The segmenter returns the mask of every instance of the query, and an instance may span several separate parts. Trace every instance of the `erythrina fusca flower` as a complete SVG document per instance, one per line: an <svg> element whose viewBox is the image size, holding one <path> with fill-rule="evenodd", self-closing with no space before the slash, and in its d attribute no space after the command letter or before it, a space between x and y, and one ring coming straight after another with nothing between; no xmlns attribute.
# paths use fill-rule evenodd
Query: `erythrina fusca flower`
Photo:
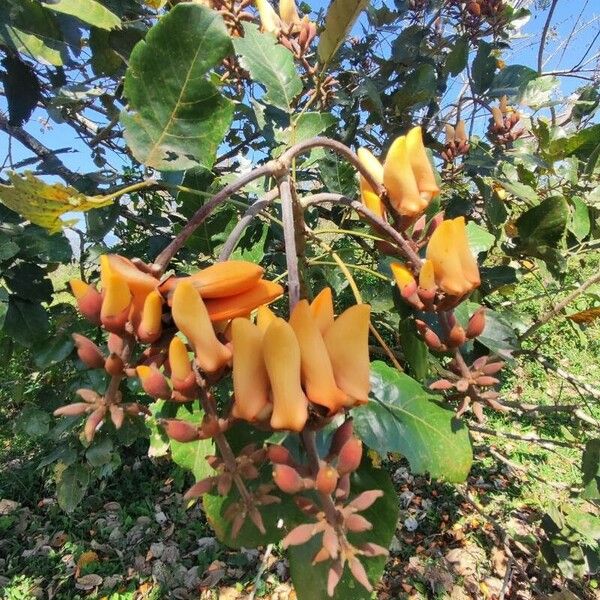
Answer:
<svg viewBox="0 0 600 600"><path fill-rule="evenodd" d="M378 194L361 174L360 177L360 189L362 201L368 209L381 218L385 218L385 208ZM369 172L375 181L381 185L384 183L384 173L383 166L367 148L358 148L357 155L362 166Z"/></svg>
<svg viewBox="0 0 600 600"><path fill-rule="evenodd" d="M477 263L471 252L467 237L464 217L443 221L435 230L427 246L426 255L427 261L431 263L436 285L449 295L462 296L470 292L480 285L480 277Z"/></svg>
<svg viewBox="0 0 600 600"><path fill-rule="evenodd" d="M424 147L420 127L415 127L409 131L407 135L398 137L392 144L387 154L383 168L383 181L391 204L401 216L416 217L426 209L433 197L439 193L434 172Z"/></svg>
<svg viewBox="0 0 600 600"><path fill-rule="evenodd" d="M101 325L100 317L102 302L102 296L94 286L78 279L72 279L69 283L73 294L76 300L78 308L81 313L87 320L96 325Z"/></svg>

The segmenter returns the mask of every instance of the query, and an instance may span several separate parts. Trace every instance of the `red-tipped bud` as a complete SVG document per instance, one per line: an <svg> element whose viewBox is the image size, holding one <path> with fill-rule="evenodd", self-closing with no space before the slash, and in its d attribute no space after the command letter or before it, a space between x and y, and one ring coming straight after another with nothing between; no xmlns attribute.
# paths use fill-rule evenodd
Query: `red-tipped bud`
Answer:
<svg viewBox="0 0 600 600"><path fill-rule="evenodd" d="M156 367L152 366L141 365L136 368L137 374L144 390L151 397L159 399L169 399L171 395L171 389L166 378Z"/></svg>
<svg viewBox="0 0 600 600"><path fill-rule="evenodd" d="M184 500L189 500L193 498L199 497L211 491L215 484L217 478L211 477L201 480L192 486L184 495Z"/></svg>
<svg viewBox="0 0 600 600"><path fill-rule="evenodd" d="M368 531L372 529L372 523L362 516L357 514L351 514L345 519L345 523L347 530L357 533Z"/></svg>
<svg viewBox="0 0 600 600"><path fill-rule="evenodd" d="M317 474L315 482L315 486L318 491L324 494L331 495L335 490L339 479L336 469L326 464L322 464Z"/></svg>
<svg viewBox="0 0 600 600"><path fill-rule="evenodd" d="M77 416L91 411L94 407L89 404L84 402L79 402L60 407L53 412L53 416Z"/></svg>
<svg viewBox="0 0 600 600"><path fill-rule="evenodd" d="M274 464L284 464L290 466L294 464L293 458L288 450L284 446L278 445L271 445L267 448L266 453L267 459Z"/></svg>
<svg viewBox="0 0 600 600"><path fill-rule="evenodd" d="M167 419L159 421L163 427L168 437L182 443L193 441L200 439L198 427L195 425L189 422L176 419Z"/></svg>
<svg viewBox="0 0 600 600"><path fill-rule="evenodd" d="M162 315L163 297L156 291L152 291L145 297L143 308L141 321L137 329L137 335L140 341L144 343L153 343L160 337L162 329Z"/></svg>
<svg viewBox="0 0 600 600"><path fill-rule="evenodd" d="M427 346L431 349L435 351L445 351L447 348L441 341L438 335L431 329L428 326L424 321L418 320L414 320L418 331L422 337Z"/></svg>
<svg viewBox="0 0 600 600"><path fill-rule="evenodd" d="M114 404L110 404L109 408L111 419L116 429L120 429L123 425L125 414L123 409L121 406Z"/></svg>
<svg viewBox="0 0 600 600"><path fill-rule="evenodd" d="M105 360L99 347L86 337L82 335L74 333L72 337L74 341L79 359L89 368L94 369L99 368L103 368Z"/></svg>
<svg viewBox="0 0 600 600"><path fill-rule="evenodd" d="M347 508L351 508L358 512L361 512L369 508L376 500L384 495L382 490L377 489L375 490L368 490L362 493L353 500L348 504Z"/></svg>
<svg viewBox="0 0 600 600"><path fill-rule="evenodd" d="M278 487L284 492L290 494L294 494L304 489L304 484L298 472L293 468L284 464L278 464L274 466L273 475L273 480Z"/></svg>
<svg viewBox="0 0 600 600"><path fill-rule="evenodd" d="M484 375L482 375L475 380L476 384L482 386L492 386L500 382L498 379L490 376Z"/></svg>
<svg viewBox="0 0 600 600"><path fill-rule="evenodd" d="M450 381L446 379L440 379L430 384L429 389L436 391L444 391L453 388L454 384Z"/></svg>
<svg viewBox="0 0 600 600"><path fill-rule="evenodd" d="M106 406L101 406L92 412L86 421L84 429L84 435L87 441L90 442L92 441L99 426L103 421L105 416L106 410Z"/></svg>
<svg viewBox="0 0 600 600"><path fill-rule="evenodd" d="M78 308L80 312L87 320L96 325L100 325L100 315L102 303L102 296L94 286L77 279L73 279L69 282L73 295L75 296Z"/></svg>
<svg viewBox="0 0 600 600"><path fill-rule="evenodd" d="M123 374L124 363L120 356L116 355L118 354L111 353L104 363L104 367L107 373L114 376Z"/></svg>
<svg viewBox="0 0 600 600"><path fill-rule="evenodd" d="M466 335L467 338L472 339L477 337L482 334L485 328L485 308L481 307L470 318L467 326Z"/></svg>
<svg viewBox="0 0 600 600"><path fill-rule="evenodd" d="M505 363L501 361L487 364L480 369L486 375L493 375L500 371L504 367Z"/></svg>
<svg viewBox="0 0 600 600"><path fill-rule="evenodd" d="M455 348L461 345L466 341L466 337L465 330L459 324L455 324L451 329L447 337L447 345L451 348Z"/></svg>
<svg viewBox="0 0 600 600"><path fill-rule="evenodd" d="M340 425L332 436L329 452L329 457L337 456L344 445L353 435L353 419L349 418Z"/></svg>
<svg viewBox="0 0 600 600"><path fill-rule="evenodd" d="M337 464L337 470L340 476L354 471L359 467L362 457L362 442L356 438L350 438L342 447L339 453Z"/></svg>

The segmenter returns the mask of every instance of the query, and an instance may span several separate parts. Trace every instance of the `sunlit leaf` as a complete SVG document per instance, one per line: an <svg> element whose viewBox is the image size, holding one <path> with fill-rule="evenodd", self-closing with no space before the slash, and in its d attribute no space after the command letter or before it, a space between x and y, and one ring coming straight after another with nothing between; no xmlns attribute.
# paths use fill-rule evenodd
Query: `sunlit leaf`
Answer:
<svg viewBox="0 0 600 600"><path fill-rule="evenodd" d="M327 64L335 54L344 40L348 32L360 14L368 4L368 0L332 0L327 13L325 21L325 29L321 32L318 47L318 53L320 60L323 64Z"/></svg>
<svg viewBox="0 0 600 600"><path fill-rule="evenodd" d="M53 11L72 16L86 23L102 29L112 29L121 25L121 20L109 10L100 3L95 0L54 0L43 5L47 8Z"/></svg>
<svg viewBox="0 0 600 600"><path fill-rule="evenodd" d="M7 207L21 215L29 221L46 229L52 233L60 231L64 227L73 224L76 220L63 221L60 217L66 213L86 211L108 205L114 201L114 197L92 196L87 196L68 186L59 183L48 184L27 171L23 176L10 171L8 175L12 185L0 185L0 201Z"/></svg>

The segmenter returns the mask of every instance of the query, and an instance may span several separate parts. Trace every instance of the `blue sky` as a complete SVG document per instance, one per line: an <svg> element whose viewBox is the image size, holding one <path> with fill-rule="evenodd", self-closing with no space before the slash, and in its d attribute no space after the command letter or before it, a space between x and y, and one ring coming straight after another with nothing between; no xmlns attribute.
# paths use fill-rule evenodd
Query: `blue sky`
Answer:
<svg viewBox="0 0 600 600"><path fill-rule="evenodd" d="M552 22L552 26L548 36L549 41L545 51L546 62L545 70L561 70L571 67L581 59L586 48L600 30L600 8L597 0L559 0ZM72 170L84 173L98 170L91 158L88 147L78 139L73 130L69 126L56 123L48 119L45 111L37 110L25 128L51 150L66 147L72 147L74 152L60 155L61 160ZM513 40L514 50L505 56L506 64L523 64L537 69L537 58L538 42L547 14L547 10L538 10L533 7L531 19L523 28L519 37ZM13 140L11 149L13 162L18 162L32 155L19 142ZM585 82L574 78L563 77L561 83L561 93L567 95ZM567 39L578 17L580 22L576 35L576 42L569 45L566 49L557 42ZM0 132L0 161L4 161L8 151L8 136ZM588 59L600 50L600 40L597 39ZM114 155L107 157L118 169L119 159ZM317 9L325 5L324 1L320 0L311 4ZM0 110L6 111L5 99L0 96ZM590 64L590 68L595 68L597 59ZM355 27L360 28L360 21Z"/></svg>

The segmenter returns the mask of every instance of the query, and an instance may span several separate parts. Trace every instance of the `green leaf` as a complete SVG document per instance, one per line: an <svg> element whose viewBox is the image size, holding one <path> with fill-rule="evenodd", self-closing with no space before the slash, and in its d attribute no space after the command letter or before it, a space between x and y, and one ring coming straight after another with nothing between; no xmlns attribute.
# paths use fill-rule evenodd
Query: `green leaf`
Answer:
<svg viewBox="0 0 600 600"><path fill-rule="evenodd" d="M44 436L48 433L51 419L49 413L41 410L35 406L28 404L23 408L21 413L14 424L17 431L29 437L35 438Z"/></svg>
<svg viewBox="0 0 600 600"><path fill-rule="evenodd" d="M47 313L40 304L34 303L19 299L14 296L10 296L8 305L8 309L5 317L3 330L8 335L24 346L31 346L45 335L48 329L49 325Z"/></svg>
<svg viewBox="0 0 600 600"><path fill-rule="evenodd" d="M495 236L490 233L484 228L470 220L466 227L467 235L471 251L476 256L482 252L486 252L492 248L495 242Z"/></svg>
<svg viewBox="0 0 600 600"><path fill-rule="evenodd" d="M520 103L536 110L545 106L551 105L551 95L559 85L559 80L553 76L543 76L534 78L527 83L520 97Z"/></svg>
<svg viewBox="0 0 600 600"><path fill-rule="evenodd" d="M583 161L587 161L591 153L595 150L598 145L598 141L600 138L600 124L596 124L584 129L583 129L572 135L565 137L553 139L549 148L549 153L557 159L575 155Z"/></svg>
<svg viewBox="0 0 600 600"><path fill-rule="evenodd" d="M110 462L112 458L113 444L112 440L108 437L105 437L99 440L95 439L93 443L86 451L86 459L92 467L100 467Z"/></svg>
<svg viewBox="0 0 600 600"><path fill-rule="evenodd" d="M213 474L213 470L208 464L205 457L215 452L213 439L207 439L184 443L171 440L171 452L172 460L181 467L192 472L197 480L205 478ZM190 413L186 406L181 406L177 412L176 418L193 423L200 423L204 414L203 410L197 409Z"/></svg>
<svg viewBox="0 0 600 600"><path fill-rule="evenodd" d="M495 97L500 97L504 95L520 97L529 83L538 76L537 71L526 66L520 65L510 65L499 71L494 77L489 90L488 95Z"/></svg>
<svg viewBox="0 0 600 600"><path fill-rule="evenodd" d="M361 12L365 9L368 4L368 0L332 0L327 12L324 29L320 35L318 47L318 53L321 64L326 65L333 58L349 31Z"/></svg>
<svg viewBox="0 0 600 600"><path fill-rule="evenodd" d="M4 1L0 7L0 41L16 51L24 54L30 58L47 65L60 66L68 59L67 47L62 39L62 35L55 16L49 12L40 4L31 0L20 0L18 8L12 7Z"/></svg>
<svg viewBox="0 0 600 600"><path fill-rule="evenodd" d="M325 159L319 163L321 177L328 191L340 193L351 198L357 193L357 186L356 173L352 165L335 154L331 152L325 152Z"/></svg>
<svg viewBox="0 0 600 600"><path fill-rule="evenodd" d="M402 110L411 107L417 107L427 103L435 96L437 83L435 68L430 63L422 63L406 77L404 84L400 90L394 94L393 100L399 110Z"/></svg>
<svg viewBox="0 0 600 600"><path fill-rule="evenodd" d="M404 357L408 363L412 374L420 381L424 381L427 376L428 370L428 359L429 353L425 344L417 334L414 319L408 318L400 320L399 327L399 333L400 341Z"/></svg>
<svg viewBox="0 0 600 600"><path fill-rule="evenodd" d="M493 49L492 45L484 41L479 41L478 50L472 64L472 68L473 90L479 94L483 94L489 88L492 83L497 66L496 59L491 53Z"/></svg>
<svg viewBox="0 0 600 600"><path fill-rule="evenodd" d="M257 25L247 23L244 27L244 37L233 38L233 43L236 53L240 55L240 61L242 66L249 71L253 80L265 86L266 92L262 99L265 103L273 105L288 112L294 99L302 90L302 82L296 71L292 53L281 45L276 43L276 39L272 34L259 32Z"/></svg>
<svg viewBox="0 0 600 600"><path fill-rule="evenodd" d="M95 0L53 0L43 5L48 9L53 11L72 16L90 25L103 29L109 30L121 25L121 20L104 6Z"/></svg>
<svg viewBox="0 0 600 600"><path fill-rule="evenodd" d="M329 113L308 112L300 114L295 120L292 130L290 142L292 144L314 137L322 133L327 129L335 124L337 120L335 116Z"/></svg>
<svg viewBox="0 0 600 600"><path fill-rule="evenodd" d="M573 209L568 228L579 241L581 241L590 233L591 227L590 213L588 207L581 197L577 196L572 196L570 200Z"/></svg>
<svg viewBox="0 0 600 600"><path fill-rule="evenodd" d="M82 500L90 483L90 473L88 468L81 464L73 464L63 469L57 468L57 498L59 506L68 513L72 512Z"/></svg>
<svg viewBox="0 0 600 600"><path fill-rule="evenodd" d="M369 460L365 459L358 470L352 476L351 482L352 498L367 490L380 489L385 493L367 510L359 513L373 524L373 528L369 531L359 534L349 534L349 542L358 546L369 541L388 548L394 533L398 517L398 504L396 498L396 492L388 474L384 469L375 469ZM326 600L330 598L327 594L327 577L330 561L322 562L311 566L313 558L320 548L322 535L318 535L307 543L299 546L291 546L288 550L291 577L299 600ZM368 600L373 597L351 575L347 566L333 596L333 600ZM366 558L360 557L370 581L375 585L381 577L386 561L385 557Z"/></svg>
<svg viewBox="0 0 600 600"><path fill-rule="evenodd" d="M233 103L220 94L218 90L204 75L230 52L231 44L223 20L218 13L198 4L183 3L177 5L150 29L145 39L137 44L131 54L124 85L124 94L129 104L129 109L121 113L121 121L125 129L125 138L135 157L144 164L165 171L184 170L199 166L210 167L214 161L216 151L230 125L233 113Z"/></svg>
<svg viewBox="0 0 600 600"><path fill-rule="evenodd" d="M458 38L458 39L447 56L446 61L446 68L452 76L456 76L466 68L468 62L469 46L469 38L465 36Z"/></svg>
<svg viewBox="0 0 600 600"><path fill-rule="evenodd" d="M64 360L70 355L73 350L74 344L70 333L65 333L54 335L37 345L33 348L34 356L34 361L38 369L45 369Z"/></svg>
<svg viewBox="0 0 600 600"><path fill-rule="evenodd" d="M569 211L568 204L565 198L561 196L554 196L543 200L539 205L530 209L519 217L516 222L518 233L522 243L527 247L546 246L555 248L564 236L569 217Z"/></svg>
<svg viewBox="0 0 600 600"><path fill-rule="evenodd" d="M581 495L584 498L591 500L600 500L600 438L590 439L586 444L582 457L582 464L581 468L583 475L583 485L584 489Z"/></svg>
<svg viewBox="0 0 600 600"><path fill-rule="evenodd" d="M455 417L453 412L441 407L415 380L380 361L375 361L372 365L372 395L374 399L365 405L354 409L355 428L358 434L368 446L385 456L389 452L399 452L407 458L414 473L430 472L431 476L453 482L460 482L466 479L472 463L472 450L467 427Z"/></svg>

